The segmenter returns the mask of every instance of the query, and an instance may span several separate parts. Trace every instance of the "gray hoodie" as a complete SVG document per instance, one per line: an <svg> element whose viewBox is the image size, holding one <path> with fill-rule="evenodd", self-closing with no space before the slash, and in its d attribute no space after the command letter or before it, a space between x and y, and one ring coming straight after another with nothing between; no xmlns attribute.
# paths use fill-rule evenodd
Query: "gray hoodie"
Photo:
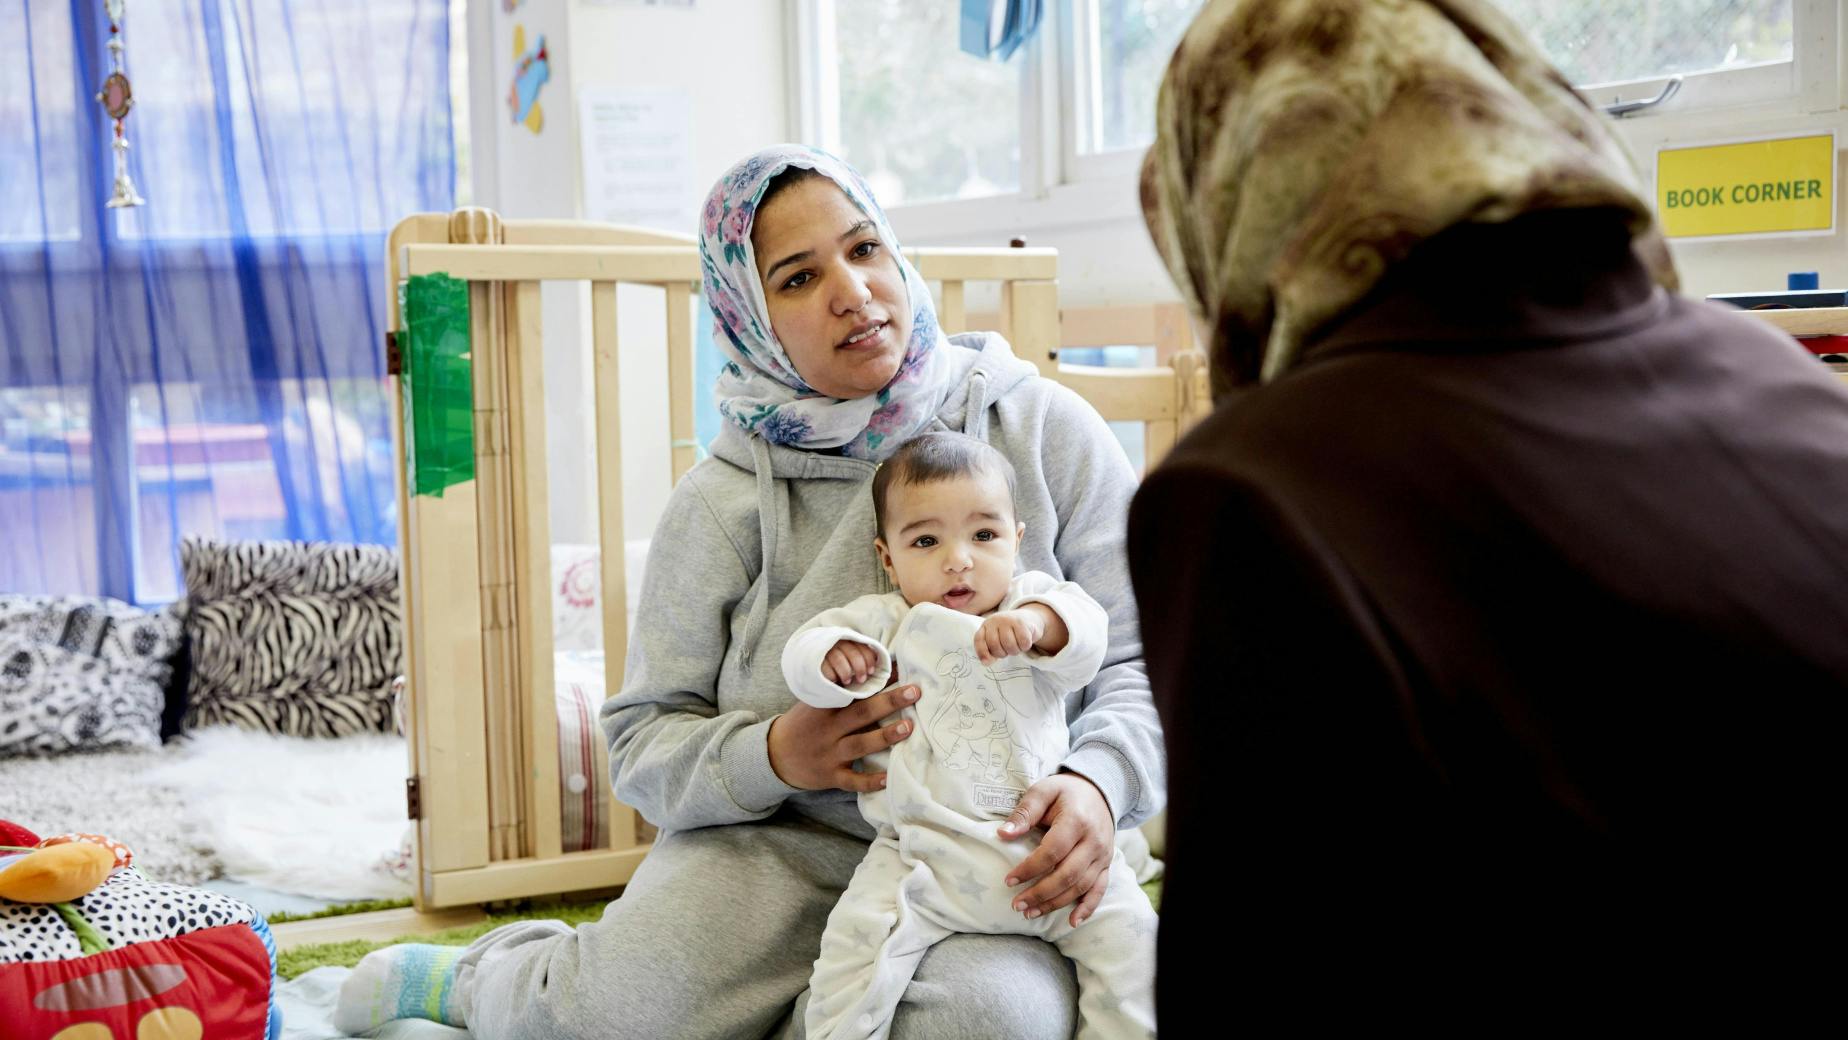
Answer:
<svg viewBox="0 0 1848 1040"><path fill-rule="evenodd" d="M616 797L662 828L676 830L764 819L785 803L838 829L871 839L851 791L800 791L782 782L768 764L767 735L772 720L795 702L780 671L783 646L796 629L820 612L892 587L876 558L870 480L874 463L771 445L728 424L699 463L675 486L651 544L621 692L602 707ZM982 437L1009 458L1017 472L1016 508L1027 527L1016 566L1078 583L1109 612L1111 637L1102 668L1090 686L1066 695L1072 749L1061 765L1090 779L1103 792L1120 828L1136 826L1159 811L1166 797L1162 737L1141 657L1138 621L1124 553L1125 523L1137 479L1121 449L1094 410L1068 389L1031 373L997 334L953 336L954 348L980 351L967 380L946 399L934 426Z"/></svg>

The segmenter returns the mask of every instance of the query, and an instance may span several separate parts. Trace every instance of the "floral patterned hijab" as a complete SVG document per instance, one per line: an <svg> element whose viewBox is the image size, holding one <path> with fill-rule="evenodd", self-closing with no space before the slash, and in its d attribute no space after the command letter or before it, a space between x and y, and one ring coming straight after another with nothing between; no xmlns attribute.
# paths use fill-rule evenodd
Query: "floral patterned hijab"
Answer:
<svg viewBox="0 0 1848 1040"><path fill-rule="evenodd" d="M878 461L930 423L953 387L966 375L978 352L952 348L939 328L929 290L902 253L886 218L860 175L843 161L815 147L787 144L769 147L738 162L714 185L704 205L700 241L705 297L714 317L714 338L727 357L716 386L719 411L726 420L770 443L808 450L836 448L849 457ZM754 216L769 182L789 167L809 168L837 185L874 225L880 241L900 267L912 309L910 335L902 361L893 379L876 394L845 400L826 396L805 383L772 329L751 239Z"/></svg>
<svg viewBox="0 0 1848 1040"><path fill-rule="evenodd" d="M1293 365L1304 342L1363 298L1417 244L1458 223L1501 223L1531 211L1607 206L1627 213L1635 250L1663 286L1676 287L1675 274L1630 160L1601 113L1591 109L1510 20L1485 0L1210 0L1182 39L1162 83L1156 115L1157 137L1143 164L1140 197L1152 238L1193 312L1208 323L1215 396L1236 385L1273 379Z"/></svg>

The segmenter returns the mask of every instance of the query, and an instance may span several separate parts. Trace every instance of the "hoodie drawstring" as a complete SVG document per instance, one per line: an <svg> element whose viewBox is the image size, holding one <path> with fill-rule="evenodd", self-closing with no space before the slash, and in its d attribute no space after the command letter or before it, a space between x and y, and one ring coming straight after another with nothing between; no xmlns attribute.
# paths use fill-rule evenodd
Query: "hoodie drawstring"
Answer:
<svg viewBox="0 0 1848 1040"><path fill-rule="evenodd" d="M987 407L986 397L987 377L986 373L977 368L969 377L963 428L964 434L986 441Z"/></svg>
<svg viewBox="0 0 1848 1040"><path fill-rule="evenodd" d="M767 626L768 615L777 597L773 586L780 522L787 510L786 488L774 477L769 445L762 438L753 436L750 440L757 484L761 546L762 550L759 586L751 607L739 663L746 669L750 669L755 650Z"/></svg>

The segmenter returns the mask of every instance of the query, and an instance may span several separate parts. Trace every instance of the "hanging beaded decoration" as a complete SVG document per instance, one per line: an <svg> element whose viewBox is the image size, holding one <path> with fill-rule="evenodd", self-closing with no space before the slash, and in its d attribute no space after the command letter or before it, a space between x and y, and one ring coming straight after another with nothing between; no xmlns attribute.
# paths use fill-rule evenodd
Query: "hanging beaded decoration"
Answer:
<svg viewBox="0 0 1848 1040"><path fill-rule="evenodd" d="M123 70L123 44L120 29L124 11L124 0L105 0L105 6L110 22L110 38L107 46L111 53L111 72L103 83L97 98L109 116L114 119L114 193L106 204L109 209L144 205L145 201L136 190L127 168L127 153L129 145L124 135L124 120L133 104L130 83Z"/></svg>

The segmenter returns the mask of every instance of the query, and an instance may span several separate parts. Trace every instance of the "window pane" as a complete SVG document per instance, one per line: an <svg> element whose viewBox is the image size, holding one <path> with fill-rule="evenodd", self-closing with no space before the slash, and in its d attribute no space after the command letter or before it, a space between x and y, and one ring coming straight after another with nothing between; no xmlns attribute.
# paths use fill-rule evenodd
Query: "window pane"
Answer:
<svg viewBox="0 0 1848 1040"><path fill-rule="evenodd" d="M24 20L0 36L0 156L0 242L35 242L76 239L80 234L77 200L81 185L80 168L92 123L76 116L73 67L75 49L68 5L31 2L24 7ZM18 20L21 9L10 4L5 10Z"/></svg>
<svg viewBox="0 0 1848 1040"><path fill-rule="evenodd" d="M1005 64L976 58L959 51L957 4L911 0L835 0L839 70L840 146L844 157L862 172L882 206L1008 193L1019 190L1020 122L1020 65L1018 56Z"/></svg>
<svg viewBox="0 0 1848 1040"><path fill-rule="evenodd" d="M1088 140L1082 143L1086 151L1106 151L1145 146L1154 139L1153 124L1159 84L1175 47L1200 8L1203 0L1089 0L1096 29L1098 113Z"/></svg>
<svg viewBox="0 0 1848 1040"><path fill-rule="evenodd" d="M123 29L136 103L125 124L137 186L151 205L118 212L116 229L126 239L382 232L419 205L433 186L446 198L451 171L447 50L439 45L449 29L434 0L343 0L304 4L273 0L139 0L129 6Z"/></svg>
<svg viewBox="0 0 1848 1040"><path fill-rule="evenodd" d="M1695 73L1767 62L1792 60L1793 52L1792 0L1496 0L1507 13L1526 28L1574 84L1588 85L1645 79L1680 73Z"/></svg>
<svg viewBox="0 0 1848 1040"><path fill-rule="evenodd" d="M8 533L0 541L0 593L95 594L100 590L96 568L96 511L89 452L90 392L86 387L0 388L0 530Z"/></svg>
<svg viewBox="0 0 1848 1040"><path fill-rule="evenodd" d="M361 379L279 380L271 402L188 383L140 384L132 390L130 415L135 467L137 563L135 601L160 603L179 596L178 549L181 536L197 535L236 540L269 540L293 537L298 530L309 537L389 544L396 541L396 508L387 391L383 383ZM303 514L291 525L285 480ZM282 409L266 423L265 408Z"/></svg>

